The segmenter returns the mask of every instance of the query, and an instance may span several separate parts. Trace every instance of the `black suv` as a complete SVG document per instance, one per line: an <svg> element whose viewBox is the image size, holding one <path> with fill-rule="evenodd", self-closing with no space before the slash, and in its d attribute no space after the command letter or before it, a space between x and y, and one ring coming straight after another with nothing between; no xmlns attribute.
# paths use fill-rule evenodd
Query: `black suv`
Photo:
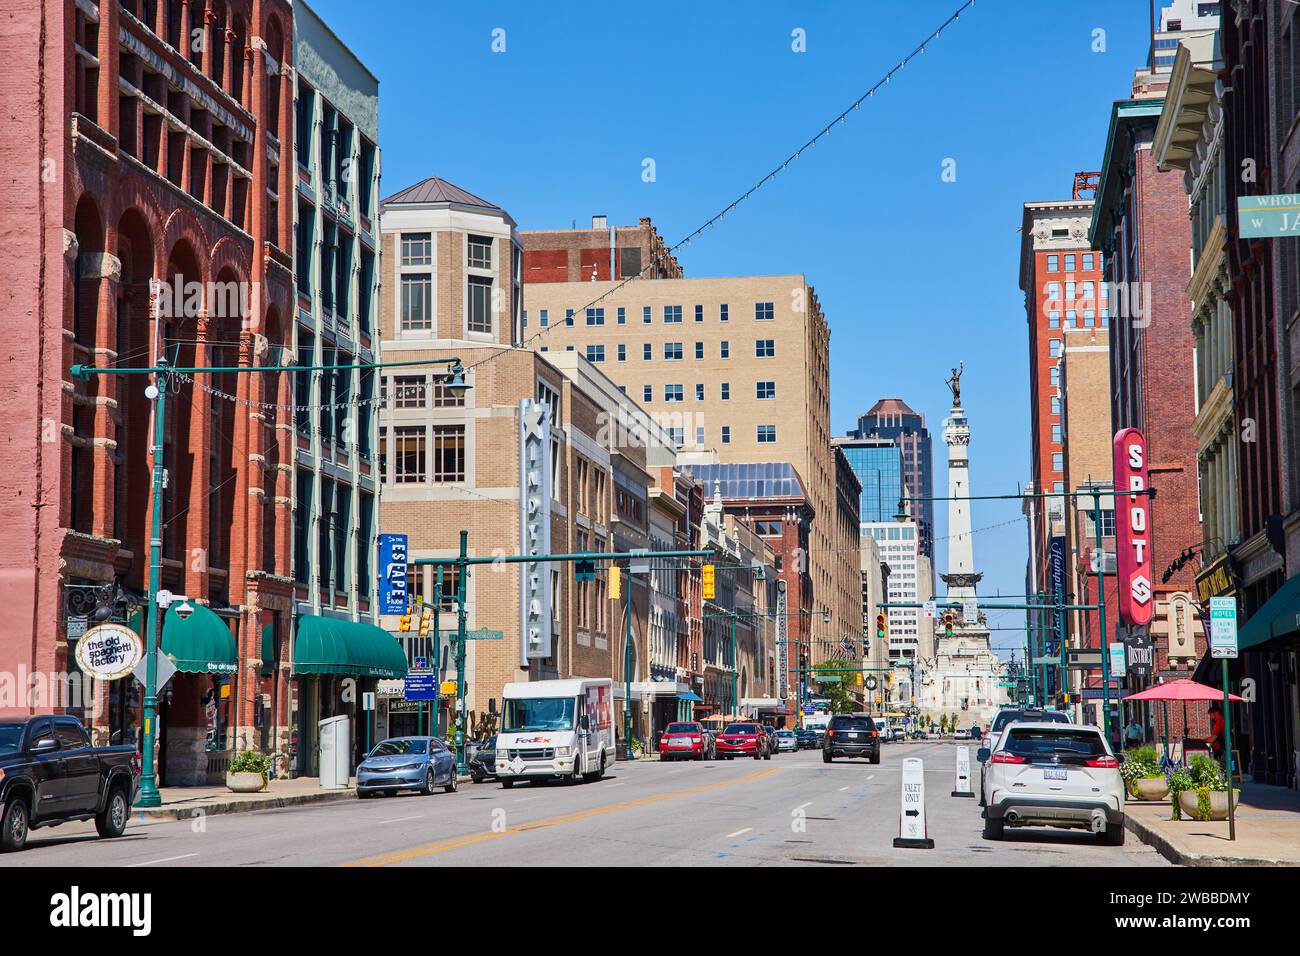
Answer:
<svg viewBox="0 0 1300 956"><path fill-rule="evenodd" d="M866 715L835 715L829 722L822 747L824 763L831 763L835 757L867 757L873 765L880 763L880 737L874 721Z"/></svg>

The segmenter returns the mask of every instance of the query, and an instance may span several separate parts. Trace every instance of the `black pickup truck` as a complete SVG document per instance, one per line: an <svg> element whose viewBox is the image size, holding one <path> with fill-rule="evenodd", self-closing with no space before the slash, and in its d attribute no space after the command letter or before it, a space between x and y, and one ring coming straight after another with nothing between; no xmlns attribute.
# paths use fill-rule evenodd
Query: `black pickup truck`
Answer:
<svg viewBox="0 0 1300 956"><path fill-rule="evenodd" d="M74 716L48 715L12 720L0 719L0 852L23 849L30 829L94 819L100 837L117 837L123 834L137 790L140 774L139 756L134 746L92 747L84 726Z"/></svg>

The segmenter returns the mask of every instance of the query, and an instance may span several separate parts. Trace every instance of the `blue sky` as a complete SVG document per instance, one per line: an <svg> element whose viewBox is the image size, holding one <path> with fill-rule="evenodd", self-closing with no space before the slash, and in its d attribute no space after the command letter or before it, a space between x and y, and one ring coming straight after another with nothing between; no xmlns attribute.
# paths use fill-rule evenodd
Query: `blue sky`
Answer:
<svg viewBox="0 0 1300 956"><path fill-rule="evenodd" d="M1112 100L1124 98L1149 45L1147 4L1137 0L981 0L875 97L722 223L678 254L688 276L805 272L816 289L832 329L832 428L841 435L880 396L899 396L928 417L940 462L949 368L964 359L963 397L973 429L972 465L975 494L1015 493L1029 467L1027 337L1017 266L1022 202L1068 197L1074 171L1099 167ZM523 228L562 228L601 212L620 225L649 215L670 244L689 233L745 190L852 102L961 4L961 0L702 3L479 3L312 0L312 6L379 78L383 196L434 173L506 208ZM990 502L974 509L975 537L976 564L985 571L983 593L1024 591L1025 530L1016 502ZM1024 636L995 632L994 645L1017 646ZM492 53L492 30L505 30L505 53ZM641 181L645 157L655 159L656 182ZM806 31L806 53L791 51L796 27ZM1021 614L994 614L994 625L1018 626ZM946 159L955 160L956 182L940 178ZM942 465L935 475L936 495L947 485ZM1105 52L1093 52L1098 30L1104 30ZM947 565L941 540L936 564ZM937 535L947 534L940 509Z"/></svg>

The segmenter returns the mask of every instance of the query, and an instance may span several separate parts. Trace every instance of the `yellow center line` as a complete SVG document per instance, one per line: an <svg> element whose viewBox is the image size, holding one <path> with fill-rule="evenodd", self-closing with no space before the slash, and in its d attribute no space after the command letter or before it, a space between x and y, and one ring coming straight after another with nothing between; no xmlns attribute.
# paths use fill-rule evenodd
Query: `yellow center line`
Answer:
<svg viewBox="0 0 1300 956"><path fill-rule="evenodd" d="M731 780L656 794L628 801L596 807L591 809L519 824L499 831L484 831L447 839L422 846L344 864L349 867L374 867L387 865L501 838L509 835L547 828L597 817L625 810L637 808L663 801L712 791L765 778L783 768L770 768Z"/></svg>

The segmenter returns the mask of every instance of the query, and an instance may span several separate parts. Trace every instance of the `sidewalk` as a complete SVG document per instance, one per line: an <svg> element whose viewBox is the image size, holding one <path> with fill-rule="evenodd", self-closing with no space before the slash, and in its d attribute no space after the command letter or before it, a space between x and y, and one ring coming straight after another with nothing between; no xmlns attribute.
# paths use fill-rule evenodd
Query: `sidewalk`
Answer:
<svg viewBox="0 0 1300 956"><path fill-rule="evenodd" d="M1241 786L1240 804L1236 812L1236 841L1230 841L1228 821L1199 822L1185 818L1181 821L1170 821L1172 809L1168 800L1159 803L1127 802L1125 806L1127 828L1173 863L1186 866L1300 866L1300 791L1245 782Z"/></svg>
<svg viewBox="0 0 1300 956"><path fill-rule="evenodd" d="M254 811L303 804L356 799L355 779L349 779L349 788L327 790L320 787L318 778L302 778L270 780L265 790L257 793L233 793L224 786L161 787L162 806L154 808L132 807L132 819L133 823L172 821L207 815Z"/></svg>

